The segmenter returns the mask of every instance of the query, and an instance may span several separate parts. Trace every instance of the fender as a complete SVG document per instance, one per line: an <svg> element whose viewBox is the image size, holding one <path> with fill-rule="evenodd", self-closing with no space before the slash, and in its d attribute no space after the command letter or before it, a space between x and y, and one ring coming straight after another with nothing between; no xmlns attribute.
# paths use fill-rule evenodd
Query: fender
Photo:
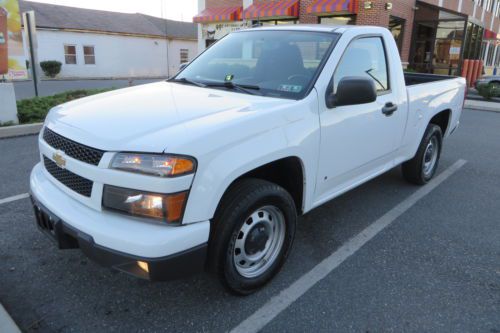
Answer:
<svg viewBox="0 0 500 333"><path fill-rule="evenodd" d="M194 178L184 216L183 223L185 224L208 220L212 218L221 198L226 190L237 178L259 167L280 159L288 157L297 157L301 161L304 179L304 188L302 208L304 212L310 207L314 190L317 167L317 159L320 139L317 92L313 90L309 96L292 107L279 111L279 117L283 122L271 128L232 142L227 145L208 154L198 157L198 170ZM265 128L266 124L260 123L259 128Z"/></svg>

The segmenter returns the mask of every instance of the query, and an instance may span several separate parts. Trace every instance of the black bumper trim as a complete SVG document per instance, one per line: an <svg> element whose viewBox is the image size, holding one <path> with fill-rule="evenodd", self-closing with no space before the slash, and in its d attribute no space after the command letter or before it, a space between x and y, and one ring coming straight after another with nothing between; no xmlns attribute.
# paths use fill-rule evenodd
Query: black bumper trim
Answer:
<svg viewBox="0 0 500 333"><path fill-rule="evenodd" d="M35 215L38 228L56 243L59 249L69 249L80 248L84 254L92 260L105 267L110 267L141 278L153 281L164 281L177 279L204 271L207 253L207 244L205 243L187 250L164 257L154 258L141 257L121 252L96 244L91 236L67 224L50 211L31 195ZM148 264L148 270L146 271L138 265L138 261L144 262Z"/></svg>

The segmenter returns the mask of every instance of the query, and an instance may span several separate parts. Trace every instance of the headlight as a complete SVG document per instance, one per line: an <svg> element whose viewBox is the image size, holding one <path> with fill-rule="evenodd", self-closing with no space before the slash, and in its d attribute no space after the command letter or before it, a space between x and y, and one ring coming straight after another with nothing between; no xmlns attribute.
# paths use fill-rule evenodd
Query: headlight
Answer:
<svg viewBox="0 0 500 333"><path fill-rule="evenodd" d="M188 195L188 191L172 194L166 194L150 193L142 191L123 188L107 185L105 185L103 195L103 207L132 215L157 219L163 220L168 223L180 223L184 210Z"/></svg>
<svg viewBox="0 0 500 333"><path fill-rule="evenodd" d="M183 175L195 172L196 163L193 157L171 155L149 154L119 153L112 159L111 168L127 171L148 174L163 177L170 177Z"/></svg>

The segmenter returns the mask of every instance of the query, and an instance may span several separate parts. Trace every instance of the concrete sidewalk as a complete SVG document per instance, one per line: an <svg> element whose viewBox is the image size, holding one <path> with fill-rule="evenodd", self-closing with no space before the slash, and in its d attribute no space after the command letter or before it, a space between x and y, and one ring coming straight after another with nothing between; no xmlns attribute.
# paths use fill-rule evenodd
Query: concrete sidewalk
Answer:
<svg viewBox="0 0 500 333"><path fill-rule="evenodd" d="M480 110L481 111L485 111L500 112L500 103L496 102L481 101L475 100L467 99L465 103L465 108L472 109Z"/></svg>
<svg viewBox="0 0 500 333"><path fill-rule="evenodd" d="M3 333L21 333L20 329L17 326L10 316L6 311L2 305L0 303L0 332Z"/></svg>

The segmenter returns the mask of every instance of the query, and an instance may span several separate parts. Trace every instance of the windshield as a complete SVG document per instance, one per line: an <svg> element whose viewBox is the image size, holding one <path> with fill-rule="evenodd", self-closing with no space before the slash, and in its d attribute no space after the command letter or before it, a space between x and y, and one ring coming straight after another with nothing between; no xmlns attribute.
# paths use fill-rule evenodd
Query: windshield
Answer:
<svg viewBox="0 0 500 333"><path fill-rule="evenodd" d="M252 30L230 34L212 46L197 58L172 80L174 81L209 86L233 90L239 93L251 93L266 96L296 99L302 99L308 91L331 46L338 38L338 34L318 32L281 31Z"/></svg>

